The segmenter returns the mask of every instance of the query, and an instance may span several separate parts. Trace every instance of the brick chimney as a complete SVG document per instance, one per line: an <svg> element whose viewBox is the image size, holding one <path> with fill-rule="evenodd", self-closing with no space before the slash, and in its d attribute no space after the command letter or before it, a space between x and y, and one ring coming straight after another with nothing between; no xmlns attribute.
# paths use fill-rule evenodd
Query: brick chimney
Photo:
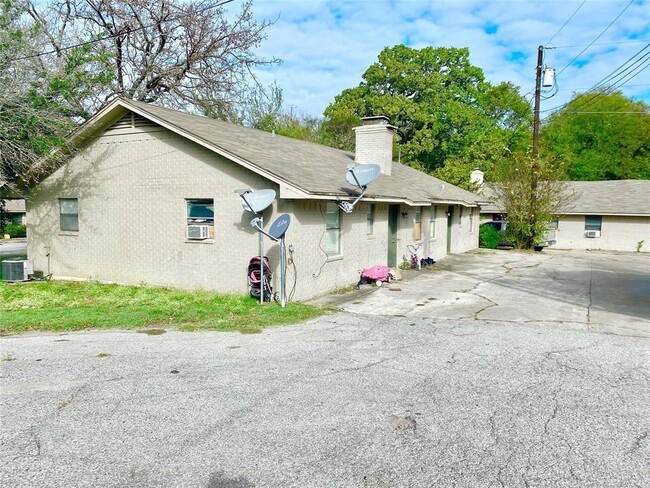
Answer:
<svg viewBox="0 0 650 488"><path fill-rule="evenodd" d="M389 120L386 116L362 117L362 125L358 127L352 128L355 132L355 162L359 164L368 164L372 163L377 164L381 167L381 174L391 175L392 165L393 134L396 127L389 124Z"/></svg>

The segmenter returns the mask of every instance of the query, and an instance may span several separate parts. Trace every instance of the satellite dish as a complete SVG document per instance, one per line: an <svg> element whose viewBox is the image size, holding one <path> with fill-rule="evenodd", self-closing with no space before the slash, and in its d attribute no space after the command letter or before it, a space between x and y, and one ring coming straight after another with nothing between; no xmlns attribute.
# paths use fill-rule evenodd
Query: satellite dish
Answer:
<svg viewBox="0 0 650 488"><path fill-rule="evenodd" d="M346 175L346 180L349 184L362 187L366 186L376 179L380 175L381 167L377 164L359 164L357 165L352 165L348 167L348 171Z"/></svg>
<svg viewBox="0 0 650 488"><path fill-rule="evenodd" d="M290 224L291 220L290 216L287 214L282 214L277 218L271 226L268 233L275 239L278 240L283 238Z"/></svg>
<svg viewBox="0 0 650 488"><path fill-rule="evenodd" d="M262 190L258 190L240 194L243 200L242 202L242 206L244 210L257 214L264 210L275 200L276 192L271 189L266 189Z"/></svg>

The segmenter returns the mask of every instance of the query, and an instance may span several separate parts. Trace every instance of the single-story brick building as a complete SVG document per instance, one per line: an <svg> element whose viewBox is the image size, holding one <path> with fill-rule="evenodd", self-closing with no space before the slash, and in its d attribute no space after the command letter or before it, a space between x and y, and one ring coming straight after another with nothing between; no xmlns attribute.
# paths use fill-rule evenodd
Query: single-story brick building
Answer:
<svg viewBox="0 0 650 488"><path fill-rule="evenodd" d="M552 235L555 242L553 247L559 249L579 249L650 252L650 180L614 180L612 181L567 181L565 192L575 197L560 212L553 224ZM502 205L495 199L494 192L489 185L485 185L482 191L483 196L494 201L490 204L481 206L481 221L507 219Z"/></svg>
<svg viewBox="0 0 650 488"><path fill-rule="evenodd" d="M139 283L239 293L247 291L246 268L250 258L258 254L258 233L249 225L253 215L243 210L237 188L273 189L278 197L263 215L266 228L279 214L288 213L293 220L285 241L291 247L288 288L295 287L294 299L306 299L358 281L360 269L377 264L400 265L409 244L420 244L420 256L441 259L448 253L460 253L478 246L478 196L392 160L393 127L383 118L372 118L356 129L356 154L135 101L115 99L72 134L68 141L77 149L62 166L36 184L27 197L28 254L36 269L59 278L69 277L127 283ZM347 167L351 164L377 163L382 171L350 214L342 211L336 203L355 200L359 190L346 182ZM266 252L274 270L278 268L278 245L266 239ZM202 231L194 234L199 219Z"/></svg>

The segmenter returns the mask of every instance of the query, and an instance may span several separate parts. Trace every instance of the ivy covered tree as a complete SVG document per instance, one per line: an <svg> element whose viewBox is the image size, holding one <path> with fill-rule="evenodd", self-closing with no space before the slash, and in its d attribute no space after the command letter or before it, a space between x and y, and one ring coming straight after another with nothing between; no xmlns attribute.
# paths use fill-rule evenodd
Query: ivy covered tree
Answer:
<svg viewBox="0 0 650 488"><path fill-rule="evenodd" d="M640 101L635 101L624 96L619 92L603 89L585 94L577 95L561 110L550 116L543 126L540 138L542 153L555 158L566 166L565 178L572 180L585 180L650 179L650 106Z"/></svg>
<svg viewBox="0 0 650 488"><path fill-rule="evenodd" d="M427 47L420 50L401 45L383 49L374 65L367 69L359 86L344 90L325 111L325 118L333 123L355 117L386 115L397 128L400 157L403 162L443 178L452 183L467 187L470 171L476 167L482 168L489 180L491 170L511 152L528 146L530 142L531 113L529 105L512 84L504 83L495 86L485 81L483 71L470 63L468 49Z"/></svg>

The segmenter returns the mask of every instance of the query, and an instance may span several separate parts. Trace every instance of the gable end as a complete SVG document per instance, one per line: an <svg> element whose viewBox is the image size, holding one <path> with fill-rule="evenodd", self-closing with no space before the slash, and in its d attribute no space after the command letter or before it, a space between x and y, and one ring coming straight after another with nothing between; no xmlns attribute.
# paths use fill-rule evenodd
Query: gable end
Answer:
<svg viewBox="0 0 650 488"><path fill-rule="evenodd" d="M123 116L104 131L103 135L117 135L134 134L148 132L165 131L166 129L147 118L130 111Z"/></svg>

